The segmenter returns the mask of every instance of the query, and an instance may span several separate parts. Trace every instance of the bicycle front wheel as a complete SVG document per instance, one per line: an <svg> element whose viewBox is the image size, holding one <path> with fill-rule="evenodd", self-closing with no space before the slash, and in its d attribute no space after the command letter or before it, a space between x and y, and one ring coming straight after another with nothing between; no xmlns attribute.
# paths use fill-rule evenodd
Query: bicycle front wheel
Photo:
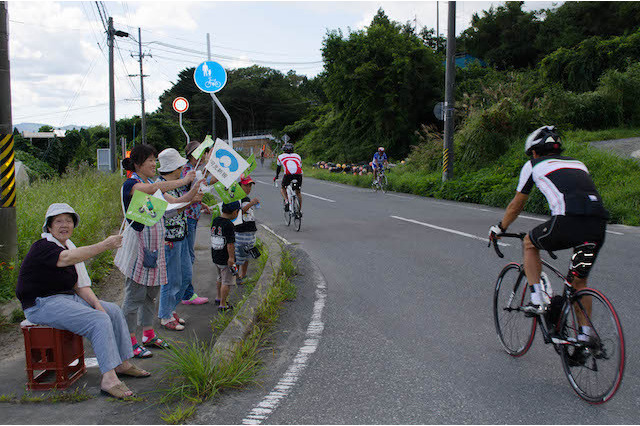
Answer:
<svg viewBox="0 0 640 426"><path fill-rule="evenodd" d="M499 275L495 288L493 305L495 326L500 342L507 353L514 357L523 356L529 349L535 336L537 317L527 317L521 309L530 300L529 289L524 272L518 264L513 263L505 266Z"/></svg>
<svg viewBox="0 0 640 426"><path fill-rule="evenodd" d="M571 306L565 310L565 314L562 319L562 338L571 342L576 342L580 325L591 327L590 342L578 342L561 346L561 354L564 371L574 391L583 399L593 404L599 404L608 401L615 393L620 385L624 371L625 351L623 332L619 319L612 305L606 297L598 291L590 288L586 288L576 292Z"/></svg>
<svg viewBox="0 0 640 426"><path fill-rule="evenodd" d="M388 182L386 175L383 175L380 180L380 188L384 194L387 190Z"/></svg>

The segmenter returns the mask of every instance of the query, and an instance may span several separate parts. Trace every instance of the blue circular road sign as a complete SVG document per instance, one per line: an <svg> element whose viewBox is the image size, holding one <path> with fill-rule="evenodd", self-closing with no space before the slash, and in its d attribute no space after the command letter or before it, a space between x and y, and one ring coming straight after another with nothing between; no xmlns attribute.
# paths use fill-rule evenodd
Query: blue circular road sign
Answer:
<svg viewBox="0 0 640 426"><path fill-rule="evenodd" d="M225 69L218 63L214 61L205 61L196 68L194 72L194 81L198 88L204 92L211 93L215 93L221 90L225 86L227 79L227 74Z"/></svg>

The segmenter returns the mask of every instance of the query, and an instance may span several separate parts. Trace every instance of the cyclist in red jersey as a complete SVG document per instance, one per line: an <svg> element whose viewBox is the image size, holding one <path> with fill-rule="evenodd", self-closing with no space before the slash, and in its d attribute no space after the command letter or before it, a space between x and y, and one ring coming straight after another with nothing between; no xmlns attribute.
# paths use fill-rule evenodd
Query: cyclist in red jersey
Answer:
<svg viewBox="0 0 640 426"><path fill-rule="evenodd" d="M284 175L281 186L281 192L285 205L284 207L285 211L289 211L289 202L286 191L286 187L293 182L292 187L300 201L300 215L302 212L302 199L300 190L302 183L302 164L301 157L297 154L293 153L293 144L289 143L285 143L283 147L283 154L279 155L277 159L277 164L276 175L273 180L276 181L282 169L284 169Z"/></svg>

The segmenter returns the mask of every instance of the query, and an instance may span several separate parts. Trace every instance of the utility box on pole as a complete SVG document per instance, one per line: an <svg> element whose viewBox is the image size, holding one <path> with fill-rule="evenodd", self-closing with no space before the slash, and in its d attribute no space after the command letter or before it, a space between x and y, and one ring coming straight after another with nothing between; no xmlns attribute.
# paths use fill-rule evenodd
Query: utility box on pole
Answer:
<svg viewBox="0 0 640 426"><path fill-rule="evenodd" d="M7 2L0 1L0 261L7 262L15 260L17 256L17 230L15 162L11 108L11 94L10 75L8 19Z"/></svg>

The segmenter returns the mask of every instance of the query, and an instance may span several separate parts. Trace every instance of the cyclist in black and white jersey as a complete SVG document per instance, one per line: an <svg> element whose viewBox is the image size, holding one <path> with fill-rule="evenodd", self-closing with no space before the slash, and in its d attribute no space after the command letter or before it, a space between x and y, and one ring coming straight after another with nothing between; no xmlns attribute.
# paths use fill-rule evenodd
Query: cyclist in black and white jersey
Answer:
<svg viewBox="0 0 640 426"><path fill-rule="evenodd" d="M525 145L526 154L532 157L522 168L516 194L508 206L502 219L498 224L491 227L489 234L491 239L508 228L518 216L522 210L534 185L538 187L547 199L552 216L550 220L532 229L524 239L524 263L526 278L531 285L531 302L527 309L534 314L543 313L550 302L549 297L543 290L541 279L541 263L539 250L555 251L570 248L574 249L568 280L576 290L586 287L588 274L604 242L608 213L585 165L578 160L560 155L562 148L561 140L554 126L543 126L529 135ZM590 328L582 326L579 338L588 340Z"/></svg>

